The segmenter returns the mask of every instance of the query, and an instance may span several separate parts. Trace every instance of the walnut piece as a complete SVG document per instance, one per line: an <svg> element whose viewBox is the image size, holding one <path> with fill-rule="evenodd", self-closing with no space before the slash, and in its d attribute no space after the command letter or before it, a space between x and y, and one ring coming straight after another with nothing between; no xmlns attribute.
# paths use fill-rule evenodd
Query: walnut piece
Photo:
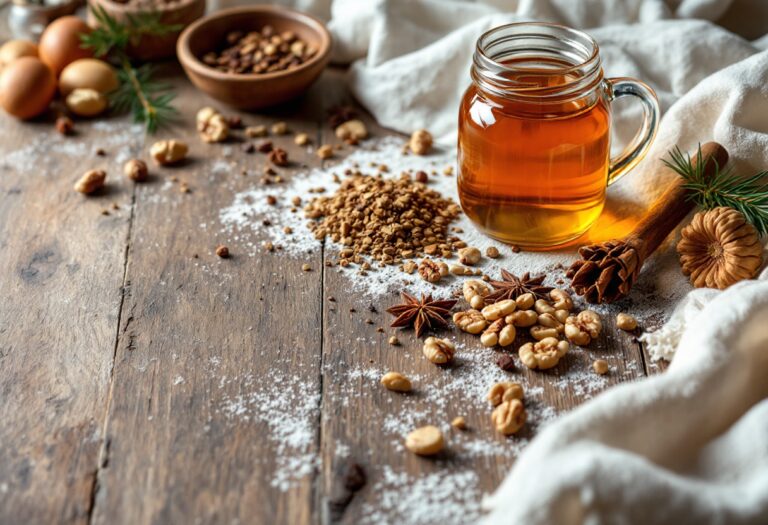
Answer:
<svg viewBox="0 0 768 525"><path fill-rule="evenodd" d="M571 316L566 319L564 331L566 338L572 343L581 346L589 345L593 338L598 337L602 329L602 323L599 316L596 312L589 310L585 310L575 316Z"/></svg>
<svg viewBox="0 0 768 525"><path fill-rule="evenodd" d="M361 140L367 138L368 134L367 128L363 122L356 119L345 121L335 129L336 137L351 144L355 144Z"/></svg>
<svg viewBox="0 0 768 525"><path fill-rule="evenodd" d="M473 279L472 280L468 280L463 283L462 288L463 295L465 299L473 308L478 309L483 307L485 302L485 298L490 292L490 291L487 285L481 281Z"/></svg>
<svg viewBox="0 0 768 525"><path fill-rule="evenodd" d="M505 323L520 327L530 327L537 323L538 315L534 310L518 310L505 317Z"/></svg>
<svg viewBox="0 0 768 525"><path fill-rule="evenodd" d="M516 308L516 304L514 300L509 299L500 301L487 306L482 309L482 315L489 321L494 321L498 319L503 318L512 313Z"/></svg>
<svg viewBox="0 0 768 525"><path fill-rule="evenodd" d="M196 116L197 128L203 141L210 143L214 143L223 142L228 137L229 131L229 121L215 109L210 107L205 107L198 111Z"/></svg>
<svg viewBox="0 0 768 525"><path fill-rule="evenodd" d="M458 250L459 259L461 263L468 266L472 266L480 262L482 255L479 249L475 247L470 246Z"/></svg>
<svg viewBox="0 0 768 525"><path fill-rule="evenodd" d="M161 140L153 144L150 150L150 155L157 164L162 165L171 165L179 162L186 158L188 150L186 143L175 140Z"/></svg>
<svg viewBox="0 0 768 525"><path fill-rule="evenodd" d="M568 311L572 310L574 305L572 300L569 294L563 290L559 289L554 289L550 291L550 296L552 300L552 307L556 310L564 310Z"/></svg>
<svg viewBox="0 0 768 525"><path fill-rule="evenodd" d="M559 361L569 350L569 345L567 341L559 341L554 337L547 337L536 343L526 343L520 347L518 354L522 362L530 369L548 369L556 366Z"/></svg>
<svg viewBox="0 0 768 525"><path fill-rule="evenodd" d="M447 272L447 264L444 270L440 264L428 258L424 258L420 263L418 267L418 272L421 278L431 283L437 283Z"/></svg>
<svg viewBox="0 0 768 525"><path fill-rule="evenodd" d="M482 313L474 309L460 312L456 312L453 316L454 323L458 328L467 333L474 334L479 334L485 329L488 324Z"/></svg>
<svg viewBox="0 0 768 525"><path fill-rule="evenodd" d="M442 365L450 363L453 359L455 352L455 345L451 342L445 339L441 339L433 337L427 337L423 346L423 355L431 362L438 365Z"/></svg>
<svg viewBox="0 0 768 525"><path fill-rule="evenodd" d="M516 433L523 427L527 419L527 415L523 403L518 399L513 399L509 401L505 401L499 405L493 410L491 418L494 425L497 431L504 435L510 435Z"/></svg>
<svg viewBox="0 0 768 525"><path fill-rule="evenodd" d="M719 207L709 210L696 213L690 224L682 230L682 237L677 246L683 273L688 276L695 287L705 287L723 289L741 280L753 278L763 263L763 250L758 233L754 226L747 221L743 214L733 208Z"/></svg>
<svg viewBox="0 0 768 525"><path fill-rule="evenodd" d="M497 345L497 344L503 347L508 346L513 343L516 336L516 331L514 325L507 325L504 319L500 318L495 321L485 330L481 336L481 343L487 347L492 347Z"/></svg>
<svg viewBox="0 0 768 525"><path fill-rule="evenodd" d="M494 384L488 392L487 398L491 405L495 407L506 401L510 401L514 399L522 400L524 396L523 388L519 383L513 382L500 382Z"/></svg>

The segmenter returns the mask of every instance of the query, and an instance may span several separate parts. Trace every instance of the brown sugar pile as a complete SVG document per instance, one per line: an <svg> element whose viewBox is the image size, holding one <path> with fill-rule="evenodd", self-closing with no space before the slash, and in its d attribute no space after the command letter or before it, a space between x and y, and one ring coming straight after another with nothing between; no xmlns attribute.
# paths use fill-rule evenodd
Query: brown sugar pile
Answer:
<svg viewBox="0 0 768 525"><path fill-rule="evenodd" d="M341 253L341 263L353 260L358 261L361 255L370 256L382 264L400 264L403 259L416 257L423 254L450 257L454 250L466 245L457 237L449 235L449 224L461 213L458 204L413 179L406 173L395 179L386 179L379 175L368 175L352 171L333 195L316 197L305 208L306 216L314 220L309 226L319 240L328 237L346 247Z"/></svg>

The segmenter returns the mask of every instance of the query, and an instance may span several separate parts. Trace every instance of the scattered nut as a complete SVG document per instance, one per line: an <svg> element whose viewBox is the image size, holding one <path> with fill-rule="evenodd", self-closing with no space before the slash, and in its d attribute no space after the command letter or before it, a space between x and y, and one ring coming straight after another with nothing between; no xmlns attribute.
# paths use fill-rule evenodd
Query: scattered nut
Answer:
<svg viewBox="0 0 768 525"><path fill-rule="evenodd" d="M616 324L617 328L626 331L634 331L637 327L637 320L632 316L628 314L624 313L619 313L616 318Z"/></svg>
<svg viewBox="0 0 768 525"><path fill-rule="evenodd" d="M288 133L288 127L286 123L281 121L282 122L277 122L273 124L271 128L271 132L276 135L284 135Z"/></svg>
<svg viewBox="0 0 768 525"><path fill-rule="evenodd" d="M535 301L535 296L531 293L526 293L517 297L515 301L516 303L517 309L522 310L527 310L531 309L534 305Z"/></svg>
<svg viewBox="0 0 768 525"><path fill-rule="evenodd" d="M428 175L425 171L421 170L418 170L414 176L415 181L422 184L426 184L428 181Z"/></svg>
<svg viewBox="0 0 768 525"><path fill-rule="evenodd" d="M217 256L224 259L229 258L230 254L228 247L223 245L221 245L216 248L215 252Z"/></svg>
<svg viewBox="0 0 768 525"><path fill-rule="evenodd" d="M403 375L397 372L388 372L381 378L380 383L389 390L399 392L409 392L412 388L411 381Z"/></svg>
<svg viewBox="0 0 768 525"><path fill-rule="evenodd" d="M295 144L301 146L307 145L310 142L308 134L304 133L300 133L295 136L294 141Z"/></svg>
<svg viewBox="0 0 768 525"><path fill-rule="evenodd" d="M324 160L332 157L334 153L333 150L333 146L325 144L320 146L317 150L316 153L319 158Z"/></svg>
<svg viewBox="0 0 768 525"><path fill-rule="evenodd" d="M203 141L210 143L214 143L223 142L228 137L229 131L229 125L228 120L215 109L210 107L205 107L198 111L196 116L197 128Z"/></svg>
<svg viewBox="0 0 768 525"><path fill-rule="evenodd" d="M451 426L459 430L465 430L467 427L465 419L463 416L456 416L451 422Z"/></svg>
<svg viewBox="0 0 768 525"><path fill-rule="evenodd" d="M441 339L433 337L427 337L423 346L423 355L431 362L438 365L442 365L450 363L453 359L455 352L455 345L451 342L445 339Z"/></svg>
<svg viewBox="0 0 768 525"><path fill-rule="evenodd" d="M531 327L529 331L532 337L538 341L540 341L546 338L557 338L559 334L556 328L552 328L536 325Z"/></svg>
<svg viewBox="0 0 768 525"><path fill-rule="evenodd" d="M354 144L361 140L367 138L368 134L367 128L363 122L356 119L345 121L335 129L336 137L349 143Z"/></svg>
<svg viewBox="0 0 768 525"><path fill-rule="evenodd" d="M400 343L399 339L395 336L390 336L388 340L388 343L391 345L396 346L400 344Z"/></svg>
<svg viewBox="0 0 768 525"><path fill-rule="evenodd" d="M131 159L124 164L123 171L125 176L136 182L142 182L147 180L148 176L148 169L146 164L143 160L137 159Z"/></svg>
<svg viewBox="0 0 768 525"><path fill-rule="evenodd" d="M459 259L461 263L469 266L473 266L479 262L480 262L482 256L480 250L475 247L464 247L466 248L459 249L458 252Z"/></svg>
<svg viewBox="0 0 768 525"><path fill-rule="evenodd" d="M74 186L75 191L88 195L89 195L104 187L106 178L106 172L103 170L89 170L78 180Z"/></svg>
<svg viewBox="0 0 768 525"><path fill-rule="evenodd" d="M493 407L500 405L503 402L510 401L514 399L522 400L524 396L523 386L515 382L500 382L494 384L489 391L487 398Z"/></svg>
<svg viewBox="0 0 768 525"><path fill-rule="evenodd" d="M410 451L419 455L428 456L437 454L443 450L445 444L443 435L439 428L431 425L418 428L410 433L406 436L405 447Z"/></svg>
<svg viewBox="0 0 768 525"><path fill-rule="evenodd" d="M482 332L488 324L485 318L480 311L473 309L460 312L456 312L453 316L453 320L455 325L464 332L477 335Z"/></svg>
<svg viewBox="0 0 768 525"><path fill-rule="evenodd" d="M546 313L554 313L556 310L549 302L543 299L537 299L534 304L534 308L539 315Z"/></svg>
<svg viewBox="0 0 768 525"><path fill-rule="evenodd" d="M515 301L510 299L497 302L487 306L482 309L482 315L489 321L493 321L505 317L515 311L516 307Z"/></svg>
<svg viewBox="0 0 768 525"><path fill-rule="evenodd" d="M65 116L61 116L56 119L55 123L55 127L58 132L63 135L69 135L73 133L74 129L74 123L69 117Z"/></svg>
<svg viewBox="0 0 768 525"><path fill-rule="evenodd" d="M282 167L287 166L289 162L287 153L284 149L280 148L275 148L270 151L268 155L268 159L273 165Z"/></svg>
<svg viewBox="0 0 768 525"><path fill-rule="evenodd" d="M513 358L509 355L503 355L498 358L496 362L499 367L504 371L511 371L515 370L515 363Z"/></svg>
<svg viewBox="0 0 768 525"><path fill-rule="evenodd" d="M73 113L79 116L90 117L100 114L107 108L108 103L106 97L94 89L86 88L76 88L66 97L65 102L68 109Z"/></svg>
<svg viewBox="0 0 768 525"><path fill-rule="evenodd" d="M503 402L493 410L491 418L494 425L497 431L504 435L511 435L519 431L524 425L527 419L527 414L523 404L519 399L511 399L513 400Z"/></svg>
<svg viewBox="0 0 768 525"><path fill-rule="evenodd" d="M558 320L552 313L545 313L538 316L538 320L537 321L539 325L548 328L552 328L556 330L558 334L563 332L564 328L563 323Z"/></svg>
<svg viewBox="0 0 768 525"><path fill-rule="evenodd" d="M257 150L261 153L270 153L273 149L273 144L272 142L268 140L263 140L265 141L260 141L256 147Z"/></svg>
<svg viewBox="0 0 768 525"><path fill-rule="evenodd" d="M566 338L572 343L581 346L586 346L601 333L602 325L599 315L595 312L590 310L585 310L575 316L571 316L566 319L564 331Z"/></svg>
<svg viewBox="0 0 768 525"><path fill-rule="evenodd" d="M179 162L186 158L188 150L187 145L183 142L175 140L161 140L153 144L150 150L150 155L157 164L162 165L171 165Z"/></svg>
<svg viewBox="0 0 768 525"><path fill-rule="evenodd" d="M418 264L418 272L421 278L431 283L438 283L447 271L447 265L444 270L440 264L429 258L425 258Z"/></svg>
<svg viewBox="0 0 768 525"><path fill-rule="evenodd" d="M488 348L497 345L504 347L513 343L516 336L516 331L514 325L505 325L505 320L500 318L495 321L485 330L481 336L481 343Z"/></svg>
<svg viewBox="0 0 768 525"><path fill-rule="evenodd" d="M304 263L301 268L303 272L308 272L312 270L311 265L307 263Z"/></svg>
<svg viewBox="0 0 768 525"><path fill-rule="evenodd" d="M266 126L262 125L252 126L246 127L244 132L247 137L250 138L264 137L268 134Z"/></svg>
<svg viewBox="0 0 768 525"><path fill-rule="evenodd" d="M505 322L510 325L514 325L516 327L532 327L538 320L538 314L532 310L516 310L515 312L505 317Z"/></svg>
<svg viewBox="0 0 768 525"><path fill-rule="evenodd" d="M609 371L608 362L602 359L598 359L593 362L593 368L594 372L600 375L606 374Z"/></svg>
<svg viewBox="0 0 768 525"><path fill-rule="evenodd" d="M493 259L498 258L500 255L499 249L494 246L489 246L485 251L486 256Z"/></svg>
<svg viewBox="0 0 768 525"><path fill-rule="evenodd" d="M574 304L569 294L563 290L559 289L554 289L550 291L550 296L552 300L552 307L558 310L565 310L569 311L573 309Z"/></svg>
<svg viewBox="0 0 768 525"><path fill-rule="evenodd" d="M462 286L462 292L465 299L475 309L484 307L485 302L485 298L490 292L490 291L487 285L481 281L472 279L464 282Z"/></svg>
<svg viewBox="0 0 768 525"><path fill-rule="evenodd" d="M519 348L518 354L522 362L530 369L548 369L556 366L559 361L569 350L569 345L567 341L559 341L554 337L547 337L535 343L526 343Z"/></svg>
<svg viewBox="0 0 768 525"><path fill-rule="evenodd" d="M421 155L426 155L432 147L433 141L432 135L427 131L422 129L413 132L409 142L409 147L414 154Z"/></svg>

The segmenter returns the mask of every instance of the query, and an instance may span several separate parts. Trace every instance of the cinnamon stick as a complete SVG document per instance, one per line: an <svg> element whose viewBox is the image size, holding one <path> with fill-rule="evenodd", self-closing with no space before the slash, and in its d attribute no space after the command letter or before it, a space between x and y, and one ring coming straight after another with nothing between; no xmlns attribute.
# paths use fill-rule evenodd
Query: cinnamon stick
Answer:
<svg viewBox="0 0 768 525"><path fill-rule="evenodd" d="M580 260L573 263L566 275L572 279L572 287L577 294L583 295L589 303L611 303L628 295L645 261L696 205L688 198L688 192L683 186L684 181L677 174L674 181L664 193L651 207L632 232L623 239L585 246L579 249ZM701 146L701 158L704 165L703 174L706 179L714 174L717 166L722 167L728 162L728 153L723 146L713 141ZM692 155L694 168L699 160L697 155Z"/></svg>

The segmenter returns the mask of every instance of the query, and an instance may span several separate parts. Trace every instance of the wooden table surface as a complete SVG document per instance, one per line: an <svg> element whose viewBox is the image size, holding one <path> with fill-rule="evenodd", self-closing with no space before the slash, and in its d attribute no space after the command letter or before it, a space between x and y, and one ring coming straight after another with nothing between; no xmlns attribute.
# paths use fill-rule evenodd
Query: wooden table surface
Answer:
<svg viewBox="0 0 768 525"><path fill-rule="evenodd" d="M212 102L194 89L174 65L163 70L178 92L177 107L183 109L180 122L158 134L190 143L191 160L176 168L153 168L150 182L135 185L121 175L121 165L129 156L145 157L151 141L124 116L77 123L78 135L66 138L54 132L51 118L25 123L0 115L0 490L0 523L184 524L189 523L465 523L478 514L481 494L494 490L539 424L573 407L609 385L641 377L651 372L636 337L616 330L609 315L603 337L587 350L574 351L549 374L517 369L508 378L523 381L530 395L531 424L518 436L505 438L492 431L489 408L467 398L491 385L468 383L484 371L462 376L462 368L501 373L490 357L459 363L459 371L441 370L424 360L413 332L391 330L385 309L398 300L391 295L369 310L370 302L349 291L349 276L323 265L336 251L324 245L301 257L245 249L245 240L255 247L261 239L258 230L230 238L218 227L219 211L239 192L257 185L266 156L245 153L238 144L206 145L199 139L193 125L195 111ZM284 119L293 131L307 132L316 144L337 142L325 120L327 108L351 100L343 82L343 72L328 70L304 98L269 112L242 115L247 124L268 124ZM446 426L452 415L466 416L468 432L448 431L449 451L436 460L419 458L402 449L403 425L432 423ZM109 172L107 191L90 199L74 192L71 186L83 171L101 166ZM380 388L376 371L398 370L421 379L413 396L397 395ZM562 380L572 368L587 372L596 356L607 358L613 371L594 387ZM286 136L273 140L288 150L295 163L280 173L287 179L322 163ZM360 463L368 482L357 494L346 493L340 474L350 462ZM472 348L481 348L476 338L451 331L448 336ZM223 261L212 253L217 244L229 244L233 257ZM445 394L438 402L427 390L437 384ZM181 193L172 177L189 184L191 193ZM397 332L402 346L390 347L386 339ZM230 168L223 170L211 164L223 157ZM371 125L378 137L387 133Z"/></svg>

